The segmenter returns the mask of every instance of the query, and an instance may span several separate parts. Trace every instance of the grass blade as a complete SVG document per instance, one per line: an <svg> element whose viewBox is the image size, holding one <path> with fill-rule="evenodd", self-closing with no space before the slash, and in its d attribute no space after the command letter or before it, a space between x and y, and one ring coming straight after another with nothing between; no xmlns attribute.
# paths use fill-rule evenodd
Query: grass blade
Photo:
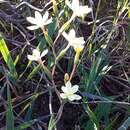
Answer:
<svg viewBox="0 0 130 130"><path fill-rule="evenodd" d="M8 103L7 107L6 120L6 130L14 130L14 120L13 111L11 97L9 87L7 87L7 95Z"/></svg>
<svg viewBox="0 0 130 130"><path fill-rule="evenodd" d="M37 120L36 119L26 122L23 123L14 129L15 130L24 130L34 124Z"/></svg>
<svg viewBox="0 0 130 130"><path fill-rule="evenodd" d="M3 57L3 58L7 65L9 69L11 76L14 76L12 77L17 78L17 74L14 63L12 59L11 55L6 44L5 40L1 38L0 39L0 51Z"/></svg>

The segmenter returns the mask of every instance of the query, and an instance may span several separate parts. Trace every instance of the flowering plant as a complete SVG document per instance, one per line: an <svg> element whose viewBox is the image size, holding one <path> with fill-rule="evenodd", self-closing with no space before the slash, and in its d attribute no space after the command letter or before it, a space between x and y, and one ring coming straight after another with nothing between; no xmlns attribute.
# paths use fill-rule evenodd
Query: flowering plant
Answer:
<svg viewBox="0 0 130 130"><path fill-rule="evenodd" d="M52 22L52 18L48 19L49 15L48 11L47 10L43 16L42 16L40 12L36 11L35 12L35 17L27 17L27 21L31 23L32 24L34 25L26 27L30 30L35 30L39 28L41 28L41 29L45 27L43 26L50 24Z"/></svg>
<svg viewBox="0 0 130 130"><path fill-rule="evenodd" d="M40 51L38 49L34 49L32 52L32 55L27 55L27 58L32 61L37 61L41 60L41 58L45 56L48 52L47 48L46 50L44 50L40 55Z"/></svg>
<svg viewBox="0 0 130 130"><path fill-rule="evenodd" d="M66 3L68 7L72 10L74 15L80 17L82 17L87 14L91 12L93 10L90 8L86 5L84 6L80 5L79 0L72 0L72 3L69 2L71 1L66 0Z"/></svg>
<svg viewBox="0 0 130 130"><path fill-rule="evenodd" d="M63 99L67 99L71 101L78 100L82 99L80 98L82 97L76 94L74 94L78 91L79 87L78 85L74 85L73 87L70 81L67 81L64 87L63 85L61 88L63 92L64 93L60 93L61 98Z"/></svg>

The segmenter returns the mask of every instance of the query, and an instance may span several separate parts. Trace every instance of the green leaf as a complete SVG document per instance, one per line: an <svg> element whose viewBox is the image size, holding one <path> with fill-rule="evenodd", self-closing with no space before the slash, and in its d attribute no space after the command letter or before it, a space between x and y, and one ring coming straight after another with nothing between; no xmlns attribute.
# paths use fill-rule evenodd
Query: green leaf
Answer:
<svg viewBox="0 0 130 130"><path fill-rule="evenodd" d="M41 68L41 66L39 65L37 66L36 66L28 76L27 78L28 80L32 78Z"/></svg>
<svg viewBox="0 0 130 130"><path fill-rule="evenodd" d="M23 123L14 129L15 130L24 130L34 124L37 120L35 119L24 123ZM11 129L10 128L10 130L11 130Z"/></svg>
<svg viewBox="0 0 130 130"><path fill-rule="evenodd" d="M5 42L4 39L3 40L0 36L0 51L3 57L3 58L7 65L11 74L14 78L17 78L17 74L14 63L12 59L11 55Z"/></svg>
<svg viewBox="0 0 130 130"><path fill-rule="evenodd" d="M52 115L49 122L48 129L49 130L53 130L54 129L56 125L54 115Z"/></svg>
<svg viewBox="0 0 130 130"><path fill-rule="evenodd" d="M10 92L9 87L7 87L7 100L8 98L7 106L6 119L6 130L14 130L14 118L13 113L12 102Z"/></svg>
<svg viewBox="0 0 130 130"><path fill-rule="evenodd" d="M117 117L115 118L114 119L105 129L106 130L112 130L112 129L116 122L119 116L115 116Z"/></svg>
<svg viewBox="0 0 130 130"><path fill-rule="evenodd" d="M88 105L87 108L86 112L87 112L89 116L91 121L93 122L94 128L98 130L99 128L99 123L96 116L95 115L91 110Z"/></svg>

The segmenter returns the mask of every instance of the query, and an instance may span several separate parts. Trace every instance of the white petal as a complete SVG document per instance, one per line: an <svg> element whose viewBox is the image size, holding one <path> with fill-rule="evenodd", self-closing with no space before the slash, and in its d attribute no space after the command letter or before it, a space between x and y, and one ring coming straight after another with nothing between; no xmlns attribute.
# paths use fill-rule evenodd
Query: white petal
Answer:
<svg viewBox="0 0 130 130"><path fill-rule="evenodd" d="M43 16L42 20L44 21L42 22L46 22L49 16L49 14L47 10Z"/></svg>
<svg viewBox="0 0 130 130"><path fill-rule="evenodd" d="M27 19L26 17L27 21L33 24L36 24L37 21L36 20L34 17L27 17Z"/></svg>
<svg viewBox="0 0 130 130"><path fill-rule="evenodd" d="M76 38L71 42L73 42L72 46L81 46L79 45L83 46L85 43L84 39L81 37L80 38Z"/></svg>
<svg viewBox="0 0 130 130"><path fill-rule="evenodd" d="M35 30L39 28L38 26L34 25L32 26L28 26L27 29L30 30Z"/></svg>
<svg viewBox="0 0 130 130"><path fill-rule="evenodd" d="M36 57L35 57L32 55L27 55L27 58L31 61L37 61Z"/></svg>
<svg viewBox="0 0 130 130"><path fill-rule="evenodd" d="M67 98L66 94L62 93L60 93L60 97L63 99L66 99Z"/></svg>
<svg viewBox="0 0 130 130"><path fill-rule="evenodd" d="M37 57L40 57L40 51L36 49L33 49L33 55Z"/></svg>
<svg viewBox="0 0 130 130"><path fill-rule="evenodd" d="M74 85L72 88L72 92L75 93L78 91L79 87L78 85Z"/></svg>
<svg viewBox="0 0 130 130"><path fill-rule="evenodd" d="M68 95L68 99L71 101L74 101L75 100L75 96L74 95L70 95L69 97Z"/></svg>
<svg viewBox="0 0 130 130"><path fill-rule="evenodd" d="M62 34L66 40L69 40L69 37L67 33L65 32L62 33Z"/></svg>
<svg viewBox="0 0 130 130"><path fill-rule="evenodd" d="M72 95L74 96L75 100L80 100L82 97L76 94Z"/></svg>
<svg viewBox="0 0 130 130"><path fill-rule="evenodd" d="M68 36L69 34L69 38L75 38L76 36L75 30L73 29L70 30Z"/></svg>
<svg viewBox="0 0 130 130"><path fill-rule="evenodd" d="M69 92L67 91L67 87L63 86L62 85L61 90L65 93Z"/></svg>
<svg viewBox="0 0 130 130"><path fill-rule="evenodd" d="M41 58L45 56L48 52L48 49L44 50L41 54Z"/></svg>
<svg viewBox="0 0 130 130"><path fill-rule="evenodd" d="M80 11L79 8L79 0L73 0L72 3L72 5L73 11L77 11L75 12Z"/></svg>
<svg viewBox="0 0 130 130"><path fill-rule="evenodd" d="M80 6L80 12L86 14L90 13L92 10L92 8L90 8L87 6Z"/></svg>
<svg viewBox="0 0 130 130"><path fill-rule="evenodd" d="M44 24L44 25L48 25L48 24L52 23L52 18L48 19Z"/></svg>
<svg viewBox="0 0 130 130"><path fill-rule="evenodd" d="M42 21L42 15L39 13L41 12L35 11L35 19L38 21L36 22L41 21Z"/></svg>
<svg viewBox="0 0 130 130"><path fill-rule="evenodd" d="M69 81L64 85L66 86L66 90L67 92L65 93L71 94L72 92L72 85L70 81Z"/></svg>
<svg viewBox="0 0 130 130"><path fill-rule="evenodd" d="M70 81L67 81L65 85L66 87L71 88L71 86L72 86Z"/></svg>

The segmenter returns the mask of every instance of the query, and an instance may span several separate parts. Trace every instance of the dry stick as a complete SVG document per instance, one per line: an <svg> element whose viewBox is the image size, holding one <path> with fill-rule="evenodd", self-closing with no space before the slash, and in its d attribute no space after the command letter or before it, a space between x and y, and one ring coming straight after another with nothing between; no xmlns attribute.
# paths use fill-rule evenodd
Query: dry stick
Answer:
<svg viewBox="0 0 130 130"><path fill-rule="evenodd" d="M92 104L99 103L112 104L122 105L126 105L130 106L130 103L128 102L126 102L122 101L124 102L116 101L90 101L86 102L79 102L81 103L77 102L72 102L70 103L78 105L81 104Z"/></svg>
<svg viewBox="0 0 130 130"><path fill-rule="evenodd" d="M71 73L69 81L71 81L72 78L75 72L77 65L79 62L80 52L77 51L75 57L74 62L73 69Z"/></svg>
<svg viewBox="0 0 130 130"><path fill-rule="evenodd" d="M64 106L65 103L62 103L59 109L57 114L55 123L57 124L60 119L61 118Z"/></svg>
<svg viewBox="0 0 130 130"><path fill-rule="evenodd" d="M69 80L70 82L75 72L77 65L78 64L74 64L73 67L73 69L70 76Z"/></svg>
<svg viewBox="0 0 130 130"><path fill-rule="evenodd" d="M56 68L56 63L53 67L52 72L52 83L54 87L56 93L58 97L61 104L62 104L62 101L60 97L60 94L56 87L54 80L54 76Z"/></svg>

